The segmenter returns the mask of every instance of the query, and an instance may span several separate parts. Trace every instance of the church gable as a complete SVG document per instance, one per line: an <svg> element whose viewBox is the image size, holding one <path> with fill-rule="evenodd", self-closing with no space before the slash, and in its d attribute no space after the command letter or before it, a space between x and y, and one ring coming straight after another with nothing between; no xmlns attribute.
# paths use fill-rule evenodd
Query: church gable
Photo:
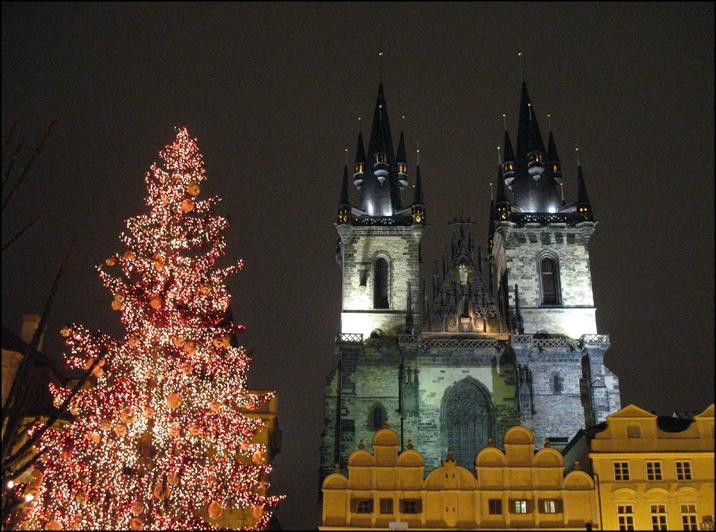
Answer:
<svg viewBox="0 0 716 532"><path fill-rule="evenodd" d="M459 225L459 238L453 237L449 262L446 249L443 259L443 281L439 281L436 264L433 280L432 304L427 314L425 329L432 332L471 333L495 333L508 331L491 293L486 286L482 274L481 253L478 249L478 259L475 261L475 252L471 234L465 235L465 226L471 224L468 217L467 222L461 219L455 221L452 225Z"/></svg>

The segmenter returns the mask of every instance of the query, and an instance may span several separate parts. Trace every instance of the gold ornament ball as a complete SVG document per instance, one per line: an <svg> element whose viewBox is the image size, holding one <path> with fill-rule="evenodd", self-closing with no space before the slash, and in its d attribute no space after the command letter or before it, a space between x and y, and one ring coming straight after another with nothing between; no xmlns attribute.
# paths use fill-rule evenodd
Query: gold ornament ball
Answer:
<svg viewBox="0 0 716 532"><path fill-rule="evenodd" d="M209 506L208 509L208 513L210 518L214 519L218 519L222 513L223 509L221 505L217 501L213 501Z"/></svg>
<svg viewBox="0 0 716 532"><path fill-rule="evenodd" d="M166 401L167 406L171 409L175 409L179 407L181 405L182 401L182 400L181 396L177 393L172 393L167 396Z"/></svg>
<svg viewBox="0 0 716 532"><path fill-rule="evenodd" d="M173 343L176 347L180 348L184 346L185 342L185 340L184 338L180 336L177 336L173 338Z"/></svg>
<svg viewBox="0 0 716 532"><path fill-rule="evenodd" d="M108 257L105 262L107 266L114 266L116 261L114 257Z"/></svg>
<svg viewBox="0 0 716 532"><path fill-rule="evenodd" d="M136 416L134 412L134 408L131 406L127 406L129 407L124 408L120 414L120 416L123 422L129 424L133 423L136 420Z"/></svg>
<svg viewBox="0 0 716 532"><path fill-rule="evenodd" d="M183 374L187 376L191 374L193 370L193 368L191 365L187 364L186 364L182 366L181 370Z"/></svg>
<svg viewBox="0 0 716 532"><path fill-rule="evenodd" d="M144 524L141 519L135 517L130 519L130 530L135 530L140 531L144 529Z"/></svg>
<svg viewBox="0 0 716 532"><path fill-rule="evenodd" d="M168 429L168 434L173 437L178 437L180 434L180 430L178 426L176 425L171 425Z"/></svg>
<svg viewBox="0 0 716 532"><path fill-rule="evenodd" d="M99 443L101 439L100 435L97 433L95 432L91 432L87 434L87 438L89 439L95 443Z"/></svg>
<svg viewBox="0 0 716 532"><path fill-rule="evenodd" d="M112 428L112 424L110 419L106 418L100 422L100 428L103 430L108 430Z"/></svg>
<svg viewBox="0 0 716 532"><path fill-rule="evenodd" d="M195 182L190 182L188 186L187 191L190 195L195 196L199 194L201 190L199 185Z"/></svg>
<svg viewBox="0 0 716 532"><path fill-rule="evenodd" d="M156 498L160 500L164 500L168 498L170 493L170 489L169 486L160 482L160 483L155 486L153 493Z"/></svg>
<svg viewBox="0 0 716 532"><path fill-rule="evenodd" d="M132 506L130 510L133 515L136 516L140 515L144 510L144 506L142 502L138 501L136 501Z"/></svg>
<svg viewBox="0 0 716 532"><path fill-rule="evenodd" d="M68 326L64 326L60 331L61 336L65 337L69 337L70 335L70 330Z"/></svg>
<svg viewBox="0 0 716 532"><path fill-rule="evenodd" d="M181 205L181 209L186 213L191 212L194 208L194 203L191 199L187 198L182 201Z"/></svg>
<svg viewBox="0 0 716 532"><path fill-rule="evenodd" d="M195 343L192 341L187 341L183 347L183 351L188 354L190 355L194 355L196 351Z"/></svg>
<svg viewBox="0 0 716 532"><path fill-rule="evenodd" d="M201 285L201 293L205 295L208 295L211 291L213 287L212 283L208 282L206 282Z"/></svg>
<svg viewBox="0 0 716 532"><path fill-rule="evenodd" d="M64 529L59 521L53 519L53 520L48 521L45 526L45 530L49 530L58 531Z"/></svg>
<svg viewBox="0 0 716 532"><path fill-rule="evenodd" d="M213 412L218 412L221 406L221 403L218 401L213 401L210 405L210 410Z"/></svg>
<svg viewBox="0 0 716 532"><path fill-rule="evenodd" d="M37 469L33 469L28 484L28 488L35 488L39 487L44 479L44 474L41 470Z"/></svg>
<svg viewBox="0 0 716 532"><path fill-rule="evenodd" d="M261 489L266 490L270 487L270 482L267 481L267 480L263 480L259 482L259 486Z"/></svg>
<svg viewBox="0 0 716 532"><path fill-rule="evenodd" d="M137 337L133 335L129 338L128 342L131 347L137 347L139 343L139 341Z"/></svg>
<svg viewBox="0 0 716 532"><path fill-rule="evenodd" d="M116 311L118 311L122 309L123 304L122 302L115 299L116 300L113 300L111 304L111 308Z"/></svg>
<svg viewBox="0 0 716 532"><path fill-rule="evenodd" d="M263 459L263 454L261 450L254 452L252 456L252 460L254 464L259 465L262 463Z"/></svg>
<svg viewBox="0 0 716 532"><path fill-rule="evenodd" d="M114 299L115 301L124 302L125 298L125 295L122 293L118 293L114 295Z"/></svg>
<svg viewBox="0 0 716 532"><path fill-rule="evenodd" d="M88 499L87 495L82 491L79 491L76 496L75 499L76 502L81 505L85 505Z"/></svg>
<svg viewBox="0 0 716 532"><path fill-rule="evenodd" d="M127 426L123 424L118 424L114 429L116 436L120 438L124 437L127 433Z"/></svg>
<svg viewBox="0 0 716 532"><path fill-rule="evenodd" d="M154 417L155 413L154 409L152 407L148 406L147 405L144 409L144 417L148 419Z"/></svg>
<svg viewBox="0 0 716 532"><path fill-rule="evenodd" d="M123 258L126 260L131 261L135 259L135 255L133 251L129 250L124 253Z"/></svg>
<svg viewBox="0 0 716 532"><path fill-rule="evenodd" d="M150 306L155 309L157 309L161 307L163 302L161 296L156 296L152 298L150 302Z"/></svg>
<svg viewBox="0 0 716 532"><path fill-rule="evenodd" d="M222 348L223 346L223 342L221 337L216 337L215 339L214 337L213 343L214 347L218 348Z"/></svg>
<svg viewBox="0 0 716 532"><path fill-rule="evenodd" d="M252 513L254 518L259 519L262 517L263 513L263 506L253 505L253 509Z"/></svg>
<svg viewBox="0 0 716 532"><path fill-rule="evenodd" d="M190 428L190 434L193 436L197 436L201 434L201 428L197 425L192 425Z"/></svg>
<svg viewBox="0 0 716 532"><path fill-rule="evenodd" d="M167 482L170 486L174 486L178 484L179 482L179 478L178 476L174 471L167 476Z"/></svg>

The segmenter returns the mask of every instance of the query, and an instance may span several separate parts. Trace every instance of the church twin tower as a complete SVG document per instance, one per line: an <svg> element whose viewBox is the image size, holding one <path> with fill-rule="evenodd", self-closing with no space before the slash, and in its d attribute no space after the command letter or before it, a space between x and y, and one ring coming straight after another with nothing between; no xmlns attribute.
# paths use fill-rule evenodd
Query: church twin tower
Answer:
<svg viewBox="0 0 716 532"><path fill-rule="evenodd" d="M474 471L475 455L487 445L499 445L507 430L518 421L533 431L539 448L548 437L551 446L561 448L580 429L600 422L620 408L618 380L602 363L610 338L597 332L587 244L595 225L580 165L577 169L578 201L566 205L561 192L562 168L551 130L546 148L524 80L515 149L506 130L504 141L504 160L499 163L496 196L491 205L487 261L474 246L468 220L456 220L452 245L431 271L420 276L420 242L426 228L426 211L418 158L411 204L403 206L402 190L409 184L403 132L395 153L382 81L379 88L367 151L360 133L352 179L361 196L357 207L349 201L350 178L348 164L344 169L336 226L339 234L338 260L342 269L341 331L336 336L337 366L328 374L325 393L325 416L321 447L321 481L337 467L345 469L348 457L363 442L367 447L386 422L400 435L402 450L411 445L424 455L427 475L451 451L462 466Z"/></svg>

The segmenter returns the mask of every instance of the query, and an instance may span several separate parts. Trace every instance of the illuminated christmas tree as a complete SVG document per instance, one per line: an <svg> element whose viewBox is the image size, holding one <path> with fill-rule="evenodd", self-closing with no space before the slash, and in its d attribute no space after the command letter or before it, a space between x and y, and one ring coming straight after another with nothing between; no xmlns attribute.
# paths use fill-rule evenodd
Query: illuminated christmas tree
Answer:
<svg viewBox="0 0 716 532"><path fill-rule="evenodd" d="M272 394L252 394L246 389L247 354L231 340L242 327L232 322L225 279L243 264L215 269L215 260L224 254L227 219L211 212L219 197L199 200L200 184L205 178L201 153L186 129L180 129L174 142L159 153L164 165L154 164L146 176L150 212L127 220L128 231L120 236L127 249L107 259L106 264L98 267L102 281L113 294L112 308L119 312L127 333L120 341L73 324L61 330L70 349L66 360L74 368L92 368L94 385L78 393L69 404L76 421L59 430L47 430L36 447L42 454L28 483L19 483L16 488L31 501L23 506L24 527L36 529L208 529L223 526L221 514L231 508L246 512L245 527L264 529L281 497L265 495L271 470L264 446L250 443L252 437L264 424L241 414L240 409L255 409ZM51 387L57 405L67 398L69 390Z"/></svg>

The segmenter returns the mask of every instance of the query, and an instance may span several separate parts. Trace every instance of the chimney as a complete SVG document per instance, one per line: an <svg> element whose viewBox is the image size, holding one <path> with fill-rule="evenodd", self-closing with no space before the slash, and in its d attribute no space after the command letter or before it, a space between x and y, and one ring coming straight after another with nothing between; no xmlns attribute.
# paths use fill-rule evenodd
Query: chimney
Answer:
<svg viewBox="0 0 716 532"><path fill-rule="evenodd" d="M33 336L35 333L39 325L40 319L39 315L23 315L23 323L21 333L21 338L25 343L29 344L32 340ZM40 340L36 350L41 351L42 347L43 339L44 334L40 338Z"/></svg>

